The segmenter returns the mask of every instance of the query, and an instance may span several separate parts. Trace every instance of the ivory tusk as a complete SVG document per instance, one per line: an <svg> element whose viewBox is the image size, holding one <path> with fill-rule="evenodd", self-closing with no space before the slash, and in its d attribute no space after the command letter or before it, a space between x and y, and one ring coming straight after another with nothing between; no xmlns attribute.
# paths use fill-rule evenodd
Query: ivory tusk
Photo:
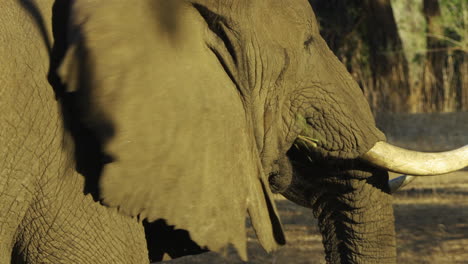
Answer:
<svg viewBox="0 0 468 264"><path fill-rule="evenodd" d="M375 146L366 153L361 158L374 165L392 172L417 176L424 176L444 174L465 168L468 164L468 145L451 151L436 153L427 153L408 150L394 146L385 142L377 142Z"/></svg>
<svg viewBox="0 0 468 264"><path fill-rule="evenodd" d="M390 192L393 194L394 193L403 187L407 185L411 182L415 180L417 178L414 176L403 175L389 181Z"/></svg>

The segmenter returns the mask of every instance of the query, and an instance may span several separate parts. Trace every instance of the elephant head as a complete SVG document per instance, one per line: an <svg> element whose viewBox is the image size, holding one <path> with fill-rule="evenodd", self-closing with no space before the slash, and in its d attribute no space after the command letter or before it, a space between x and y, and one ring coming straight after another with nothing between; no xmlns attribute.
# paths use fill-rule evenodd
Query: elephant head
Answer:
<svg viewBox="0 0 468 264"><path fill-rule="evenodd" d="M106 205L119 208L122 213L151 221L164 218L169 224L190 231L191 238L199 244L217 252L230 245L235 247L242 257L246 257L245 217L248 213L259 240L268 251L285 242L271 193L277 192L298 203L312 208L319 221L328 261L349 263L371 261L394 262L396 256L391 198L387 170L424 174L428 172L410 168L425 166L418 163L427 156L420 158L386 144L384 134L376 128L373 116L360 88L319 35L318 25L311 8L306 0L277 1L229 0L175 0L105 1L72 1L66 34L55 35L60 57L55 71L63 85L64 97L71 98L63 103L74 114L69 124L78 124L93 140L84 143L107 158L97 160L102 166L95 175L96 195ZM78 167L87 168L96 161L85 152ZM466 166L466 148L462 160L457 168ZM444 172L455 168L436 169L432 173ZM83 169L84 176L92 178L88 170ZM410 158L418 164L406 166Z"/></svg>

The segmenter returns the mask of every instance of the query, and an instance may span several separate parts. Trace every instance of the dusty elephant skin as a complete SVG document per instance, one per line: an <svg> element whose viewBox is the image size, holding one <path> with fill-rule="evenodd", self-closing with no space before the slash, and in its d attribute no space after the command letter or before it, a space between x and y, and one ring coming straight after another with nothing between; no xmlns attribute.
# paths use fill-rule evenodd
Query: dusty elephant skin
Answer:
<svg viewBox="0 0 468 264"><path fill-rule="evenodd" d="M285 242L280 221L271 195L276 192L301 205L311 208L318 220L328 263L395 263L395 240L392 204L386 168L376 167L363 158L385 140L385 136L377 129L368 105L360 89L320 36L316 19L307 1L199 0L150 0L128 1L110 0L54 1L10 0L0 11L0 125L0 263L144 263L161 260L164 254L174 257L204 252L234 249L246 260L245 220L248 215L261 245L269 252Z"/></svg>
<svg viewBox="0 0 468 264"><path fill-rule="evenodd" d="M61 114L53 90L48 83L46 78L49 65L49 47L47 39L51 37L51 21L52 1L27 2L5 1L0 9L0 84L0 256L0 263L114 263L144 263L148 261L144 230L142 226L137 220L119 214L116 209L109 209L95 202L91 196L83 194L84 178L74 171L74 161L70 151L73 147L70 137L64 134Z"/></svg>

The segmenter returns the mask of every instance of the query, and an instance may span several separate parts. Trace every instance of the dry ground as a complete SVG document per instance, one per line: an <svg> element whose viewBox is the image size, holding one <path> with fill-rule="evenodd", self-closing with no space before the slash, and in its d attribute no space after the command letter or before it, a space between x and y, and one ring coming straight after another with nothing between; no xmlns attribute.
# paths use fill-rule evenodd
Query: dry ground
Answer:
<svg viewBox="0 0 468 264"><path fill-rule="evenodd" d="M443 176L420 178L394 195L394 203L398 251L398 263L443 263L449 264L468 263L468 170ZM316 221L308 209L300 207L286 200L279 198L277 203L286 233L288 241L287 245L270 254L265 253L257 242L252 229L248 229L249 241L249 263L256 264L265 263L290 264L325 263L321 238L316 225ZM224 259L212 252L201 257L189 257L176 260L170 263L242 263L233 253L229 254L228 259Z"/></svg>
<svg viewBox="0 0 468 264"><path fill-rule="evenodd" d="M450 175L419 179L396 195L394 205L395 213L399 263L468 263L468 171L464 170Z"/></svg>

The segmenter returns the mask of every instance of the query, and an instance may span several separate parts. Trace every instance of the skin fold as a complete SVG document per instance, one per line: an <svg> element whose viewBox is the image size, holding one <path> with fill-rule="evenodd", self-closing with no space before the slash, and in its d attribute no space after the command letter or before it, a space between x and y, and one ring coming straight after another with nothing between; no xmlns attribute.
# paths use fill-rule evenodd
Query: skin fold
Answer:
<svg viewBox="0 0 468 264"><path fill-rule="evenodd" d="M271 194L278 193L299 204L310 208L318 219L328 263L394 263L396 257L392 207L387 172L359 161L359 157L385 137L376 127L369 107L359 87L320 37L316 19L307 1L200 0L78 1L10 1L0 12L0 53L5 62L0 65L0 155L0 263L142 263L161 259L164 253L174 257L211 250L222 252L232 246L246 260L245 218L249 216L261 244L269 251L286 242ZM299 135L314 139L314 147L300 144Z"/></svg>

